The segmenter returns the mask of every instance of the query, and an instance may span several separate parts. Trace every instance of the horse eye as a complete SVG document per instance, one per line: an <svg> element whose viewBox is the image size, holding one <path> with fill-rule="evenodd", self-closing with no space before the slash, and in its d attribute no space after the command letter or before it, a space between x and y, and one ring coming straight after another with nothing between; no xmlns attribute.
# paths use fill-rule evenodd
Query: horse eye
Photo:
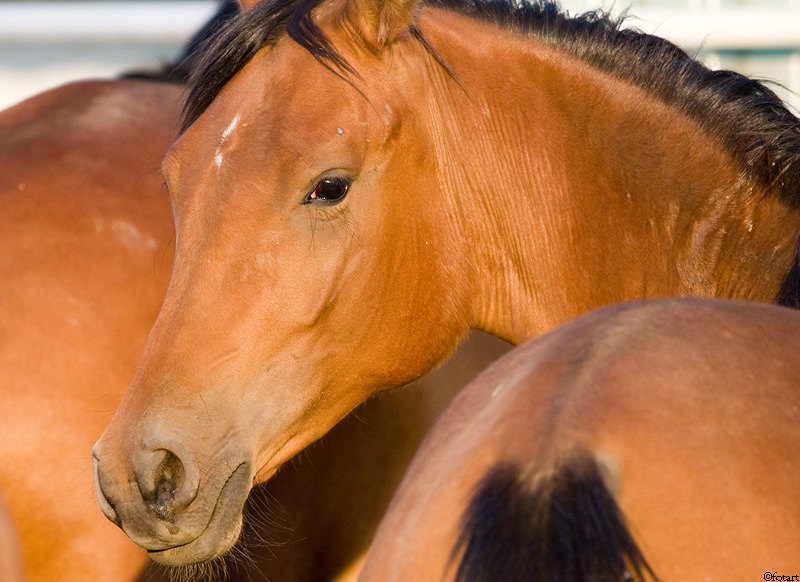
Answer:
<svg viewBox="0 0 800 582"><path fill-rule="evenodd" d="M317 184L312 192L307 195L303 201L304 204L315 202L321 202L331 204L339 203L346 195L349 190L351 183L350 178L340 177L324 178Z"/></svg>

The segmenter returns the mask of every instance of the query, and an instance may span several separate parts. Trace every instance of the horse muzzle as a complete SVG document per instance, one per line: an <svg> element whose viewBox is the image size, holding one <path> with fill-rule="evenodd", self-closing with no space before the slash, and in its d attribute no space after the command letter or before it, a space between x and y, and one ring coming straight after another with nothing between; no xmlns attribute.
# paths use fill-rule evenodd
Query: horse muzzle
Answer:
<svg viewBox="0 0 800 582"><path fill-rule="evenodd" d="M189 451L177 442L162 443L136 451L131 455L129 465L123 470L114 467L110 456L105 455L101 438L92 451L96 495L101 509L108 519L117 525L138 545L147 549L152 560L167 565L183 565L210 560L226 552L236 541L241 530L242 510L253 481L251 464L238 455L223 455L217 458L212 469L205 472L206 478L202 478L200 468Z"/></svg>

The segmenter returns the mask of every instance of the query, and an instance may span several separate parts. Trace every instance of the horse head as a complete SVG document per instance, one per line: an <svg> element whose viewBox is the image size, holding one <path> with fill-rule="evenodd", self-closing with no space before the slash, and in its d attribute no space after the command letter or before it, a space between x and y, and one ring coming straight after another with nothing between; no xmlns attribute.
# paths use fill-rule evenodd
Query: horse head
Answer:
<svg viewBox="0 0 800 582"><path fill-rule="evenodd" d="M447 256L458 251L460 242L444 237L440 222L452 219L452 212L434 193L439 187L431 172L419 168L430 163L428 147L407 107L408 94L424 88L410 81L402 92L386 72L419 44L412 32L414 1L325 3L311 12L286 12L278 2L260 4L224 32L219 46L249 51L244 58L212 51L188 104L190 120L162 164L176 222L176 254L169 290L134 379L115 416L93 450L97 491L102 510L159 563L180 564L209 560L230 548L239 534L243 504L253 483L266 480L287 460L322 435L371 393L404 384L429 370L453 349L468 328L460 304L469 299L463 275L446 270ZM231 64L242 67L209 99L202 76L214 77ZM310 49L282 32L297 26L313 28L300 39L316 42L330 53Z"/></svg>

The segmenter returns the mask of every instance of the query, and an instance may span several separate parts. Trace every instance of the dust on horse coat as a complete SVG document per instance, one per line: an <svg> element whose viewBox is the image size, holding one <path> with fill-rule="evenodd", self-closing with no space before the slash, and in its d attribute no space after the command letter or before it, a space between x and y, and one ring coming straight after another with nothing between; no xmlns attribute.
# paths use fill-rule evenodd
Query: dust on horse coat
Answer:
<svg viewBox="0 0 800 582"><path fill-rule="evenodd" d="M164 305L146 345L135 379L94 451L98 498L105 513L162 563L180 564L213 558L232 546L240 530L242 506L253 483L263 481L370 395L416 378L443 360L471 327L518 343L599 305L645 296L704 295L772 301L790 279L800 224L800 134L797 120L764 85L729 72L711 72L666 41L621 29L603 17L567 18L549 4L343 0L298 3L284 0L262 3L232 23L209 50L210 58L197 69L182 134L165 159L164 172L176 216L177 240L174 270Z"/></svg>
<svg viewBox="0 0 800 582"><path fill-rule="evenodd" d="M382 523L359 581L427 580L516 581L649 579L647 564L661 580L759 580L767 573L793 575L800 552L800 461L796 455L800 442L800 313L782 307L734 301L686 299L623 304L600 309L512 350L461 392L423 443Z"/></svg>
<svg viewBox="0 0 800 582"><path fill-rule="evenodd" d="M130 381L165 294L172 263L173 217L160 172L160 162L179 125L181 86L128 80L78 83L51 90L0 113L0 247L3 283L0 287L0 363L2 367L0 417L2 427L0 489L7 499L27 580L121 582L136 578L146 560L145 553L105 519L96 506L89 454ZM258 493L248 513L248 559L227 565L233 580L247 580L257 574L294 582L339 575L366 550L379 520L419 441L454 392L504 349L498 342L477 338L446 368L411 391L372 401L344 423L341 428ZM160 578L162 573L150 570L140 580ZM264 547L257 539L272 541L274 548Z"/></svg>

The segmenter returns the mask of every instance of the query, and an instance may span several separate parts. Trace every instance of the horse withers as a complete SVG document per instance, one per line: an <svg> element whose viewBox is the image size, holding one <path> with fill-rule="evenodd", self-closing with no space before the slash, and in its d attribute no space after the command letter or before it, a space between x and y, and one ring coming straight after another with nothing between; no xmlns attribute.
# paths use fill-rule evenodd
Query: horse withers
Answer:
<svg viewBox="0 0 800 582"><path fill-rule="evenodd" d="M772 573L796 575L800 550L800 464L796 452L800 446L800 313L781 307L735 301L682 299L620 304L595 311L514 349L484 372L457 397L423 443L378 531L361 576L360 582L404 580L514 581L551 580L757 580Z"/></svg>
<svg viewBox="0 0 800 582"><path fill-rule="evenodd" d="M164 172L176 216L177 242L171 285L131 386L94 451L98 499L106 515L163 564L205 561L226 551L239 536L242 506L253 484L271 478L282 465L374 393L409 382L443 361L471 327L517 344L595 307L638 297L697 295L771 301L791 286L800 221L800 123L764 85L730 72L712 72L664 40L626 30L601 15L570 18L548 3L338 0L299 2L266 1L229 23L195 71L182 134L165 159Z"/></svg>

